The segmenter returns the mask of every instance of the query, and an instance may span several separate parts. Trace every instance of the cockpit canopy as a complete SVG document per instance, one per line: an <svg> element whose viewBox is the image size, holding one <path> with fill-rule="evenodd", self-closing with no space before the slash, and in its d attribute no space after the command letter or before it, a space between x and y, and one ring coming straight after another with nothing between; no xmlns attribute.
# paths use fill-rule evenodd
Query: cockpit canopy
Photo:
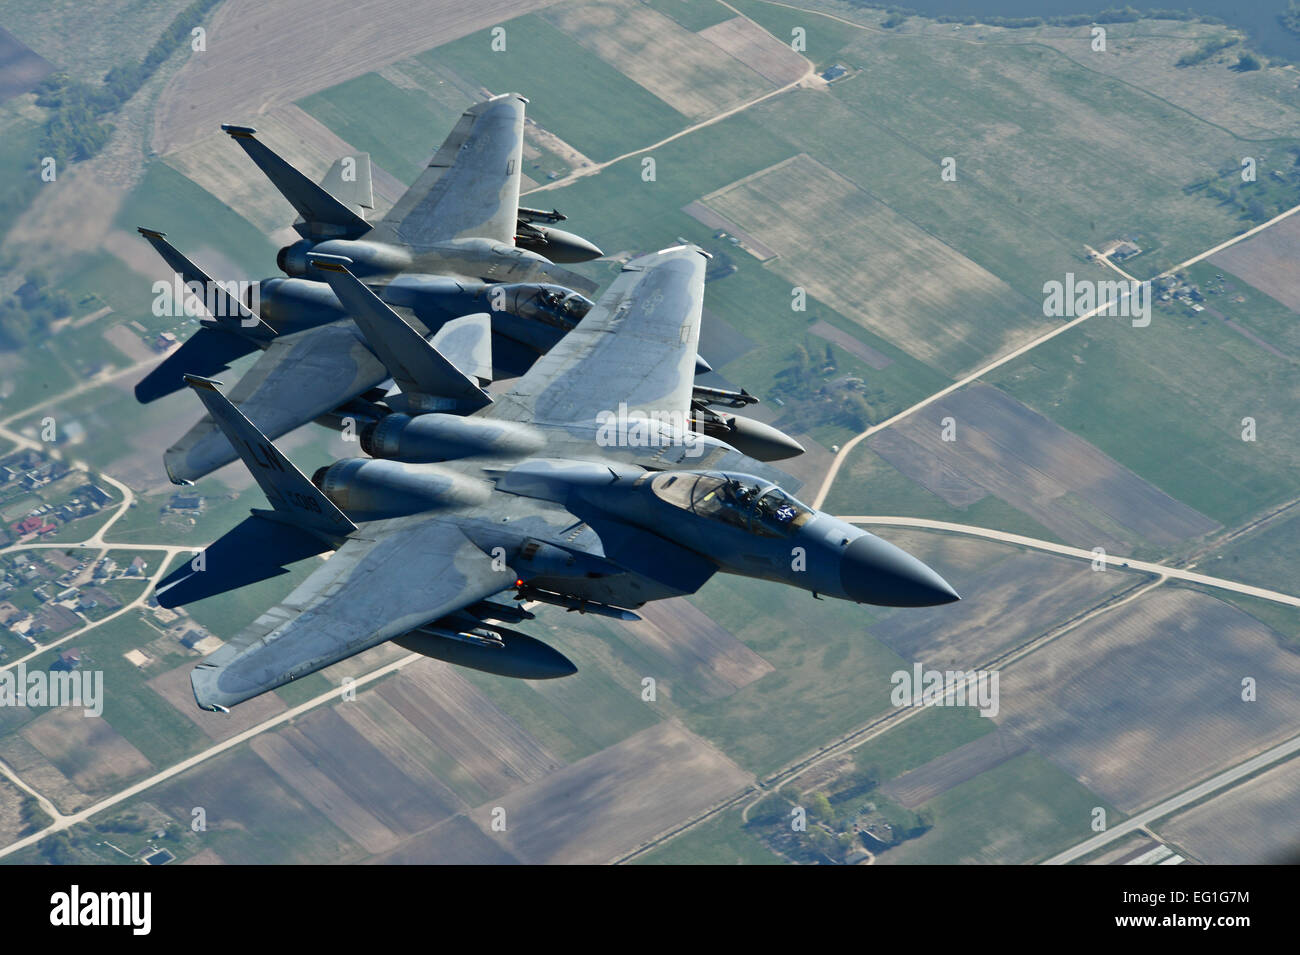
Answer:
<svg viewBox="0 0 1300 955"><path fill-rule="evenodd" d="M703 517L734 525L753 533L773 537L789 536L812 517L813 511L774 484L749 475L724 473L664 472L651 479L651 487L656 496L665 502Z"/></svg>

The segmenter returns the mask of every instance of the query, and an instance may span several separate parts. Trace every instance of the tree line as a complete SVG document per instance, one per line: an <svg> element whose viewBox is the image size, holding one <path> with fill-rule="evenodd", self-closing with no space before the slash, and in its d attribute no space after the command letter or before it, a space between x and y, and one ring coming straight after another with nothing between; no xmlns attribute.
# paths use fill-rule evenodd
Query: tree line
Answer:
<svg viewBox="0 0 1300 955"><path fill-rule="evenodd" d="M99 85L72 78L62 71L48 76L36 89L36 104L49 111L42 142L43 155L54 156L60 163L81 161L93 157L104 147L114 128L106 119L138 91L179 47L190 38L192 29L219 0L197 0L175 17L139 62L124 62L109 70Z"/></svg>

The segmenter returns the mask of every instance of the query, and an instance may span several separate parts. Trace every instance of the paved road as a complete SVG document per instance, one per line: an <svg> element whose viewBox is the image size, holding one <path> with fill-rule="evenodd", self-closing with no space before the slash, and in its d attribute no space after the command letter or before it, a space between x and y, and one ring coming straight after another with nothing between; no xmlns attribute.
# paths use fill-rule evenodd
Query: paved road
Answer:
<svg viewBox="0 0 1300 955"><path fill-rule="evenodd" d="M258 735L290 720L325 702L338 698L345 688L341 686L333 689L214 745L203 751L77 812L65 815L57 814L51 825L0 849L0 859L39 841L51 833L66 829L79 823ZM411 654L356 678L346 689L355 689L425 658L418 654ZM0 764L6 776L42 801L43 806L47 801L24 784L5 767Z"/></svg>
<svg viewBox="0 0 1300 955"><path fill-rule="evenodd" d="M1041 863L1047 865L1066 864L1089 854L1113 841L1147 826L1156 820L1170 814L1271 764L1300 751L1300 734L1274 747L1194 786L1055 856Z"/></svg>
<svg viewBox="0 0 1300 955"><path fill-rule="evenodd" d="M976 526L920 518L864 516L844 516L839 519L856 524L914 527L959 533L1031 548L1091 561L1096 558L1091 550L1070 546ZM1242 594L1300 608L1300 597L1255 586L1161 564L1107 554L1105 566L1136 570Z"/></svg>

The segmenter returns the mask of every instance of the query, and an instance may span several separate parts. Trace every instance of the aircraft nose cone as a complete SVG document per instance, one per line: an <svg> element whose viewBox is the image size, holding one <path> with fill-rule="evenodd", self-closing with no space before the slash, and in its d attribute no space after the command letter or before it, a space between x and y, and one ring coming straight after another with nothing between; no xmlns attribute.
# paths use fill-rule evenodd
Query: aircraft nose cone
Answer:
<svg viewBox="0 0 1300 955"><path fill-rule="evenodd" d="M843 554L840 571L843 591L854 601L883 606L908 607L936 606L961 599L955 590L936 572L921 561L897 547L869 533L850 543Z"/></svg>

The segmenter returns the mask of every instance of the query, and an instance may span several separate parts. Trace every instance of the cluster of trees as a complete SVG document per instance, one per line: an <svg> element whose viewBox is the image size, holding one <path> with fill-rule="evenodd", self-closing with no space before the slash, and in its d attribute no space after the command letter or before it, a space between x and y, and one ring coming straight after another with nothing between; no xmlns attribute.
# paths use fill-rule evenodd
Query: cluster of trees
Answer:
<svg viewBox="0 0 1300 955"><path fill-rule="evenodd" d="M71 79L64 74L53 74L38 85L36 104L50 111L45 125L42 150L45 155L53 156L61 163L89 159L98 153L108 141L113 129L112 125L101 121L100 117L117 106L102 88L97 89L84 82Z"/></svg>
<svg viewBox="0 0 1300 955"><path fill-rule="evenodd" d="M1241 168L1232 162L1219 169L1216 176L1191 184L1183 190L1189 194L1200 192L1233 208L1244 221L1255 224L1265 221L1294 206L1300 199L1300 146L1291 146L1287 150L1293 158L1290 165L1281 164L1266 171L1262 159L1256 182L1242 182L1240 176Z"/></svg>
<svg viewBox="0 0 1300 955"><path fill-rule="evenodd" d="M37 844L41 858L49 865L68 865L81 863L85 861L80 852L81 848L77 839L68 830L53 833L43 839Z"/></svg>
<svg viewBox="0 0 1300 955"><path fill-rule="evenodd" d="M1253 222L1261 222L1271 218L1269 205L1265 203L1259 194L1250 192L1250 184L1234 183L1226 186L1218 181L1207 185L1205 189L1206 194L1236 209L1240 215Z"/></svg>
<svg viewBox="0 0 1300 955"><path fill-rule="evenodd" d="M882 405L889 399L883 390L871 388L864 383L845 382L842 387L832 387L826 378L838 371L838 362L833 344L813 345L806 338L803 343L797 344L791 354L791 364L776 374L776 381L769 391L770 395L788 403L797 403L799 407L789 412L805 424L832 423L863 430L877 419L876 403Z"/></svg>
<svg viewBox="0 0 1300 955"><path fill-rule="evenodd" d="M1222 51L1235 45L1240 41L1235 37L1226 36L1221 38L1207 40L1196 49L1185 54L1176 61L1175 66L1184 67L1200 64Z"/></svg>
<svg viewBox="0 0 1300 955"><path fill-rule="evenodd" d="M997 27L1019 29L1043 26L1085 26L1095 24L1134 22L1141 19L1192 20L1210 23L1222 22L1218 18L1202 15L1189 10L1167 9L1152 9L1140 10L1130 6L1119 8L1107 8L1093 14L1079 14L1019 17L940 14L932 17L936 22L969 25L982 24ZM888 14L883 26L890 28L898 26L909 16L923 15L911 8L880 3L876 0L847 0L852 5L862 8L880 10Z"/></svg>
<svg viewBox="0 0 1300 955"><path fill-rule="evenodd" d="M116 818L106 820L96 824L95 827L98 832L109 834L115 833L130 834L138 834L150 829L150 823L137 812L129 811Z"/></svg>
<svg viewBox="0 0 1300 955"><path fill-rule="evenodd" d="M189 39L192 27L220 0L197 0L175 17L139 63L124 63L111 68L100 85L93 85L61 73L51 74L37 88L37 105L50 111L45 128L42 146L45 155L53 156L61 162L85 160L97 154L107 142L114 126L104 120L136 93L158 68L181 44Z"/></svg>
<svg viewBox="0 0 1300 955"><path fill-rule="evenodd" d="M67 316L72 312L72 301L65 291L49 289L46 275L40 269L34 269L25 274L24 282L14 294L0 301L0 347L14 349L21 348L45 333L53 320Z"/></svg>
<svg viewBox="0 0 1300 955"><path fill-rule="evenodd" d="M933 817L929 810L909 811L875 792L882 775L878 768L869 765L838 776L830 790L802 793L791 784L766 797L751 809L746 827L775 850L796 861L810 863L841 863L850 849L865 844L853 827L867 799L876 806L870 816L889 821L893 838L886 846L871 842L872 850L878 852L923 834L933 826ZM802 805L807 815L807 829L801 833L791 829L791 809Z"/></svg>
<svg viewBox="0 0 1300 955"><path fill-rule="evenodd" d="M1279 22L1287 31L1300 36L1300 2L1297 0L1289 0L1287 10L1278 16Z"/></svg>
<svg viewBox="0 0 1300 955"><path fill-rule="evenodd" d="M20 806L20 828L17 834L20 837L28 835L45 826L50 820L41 808L37 799L29 794L24 794Z"/></svg>

